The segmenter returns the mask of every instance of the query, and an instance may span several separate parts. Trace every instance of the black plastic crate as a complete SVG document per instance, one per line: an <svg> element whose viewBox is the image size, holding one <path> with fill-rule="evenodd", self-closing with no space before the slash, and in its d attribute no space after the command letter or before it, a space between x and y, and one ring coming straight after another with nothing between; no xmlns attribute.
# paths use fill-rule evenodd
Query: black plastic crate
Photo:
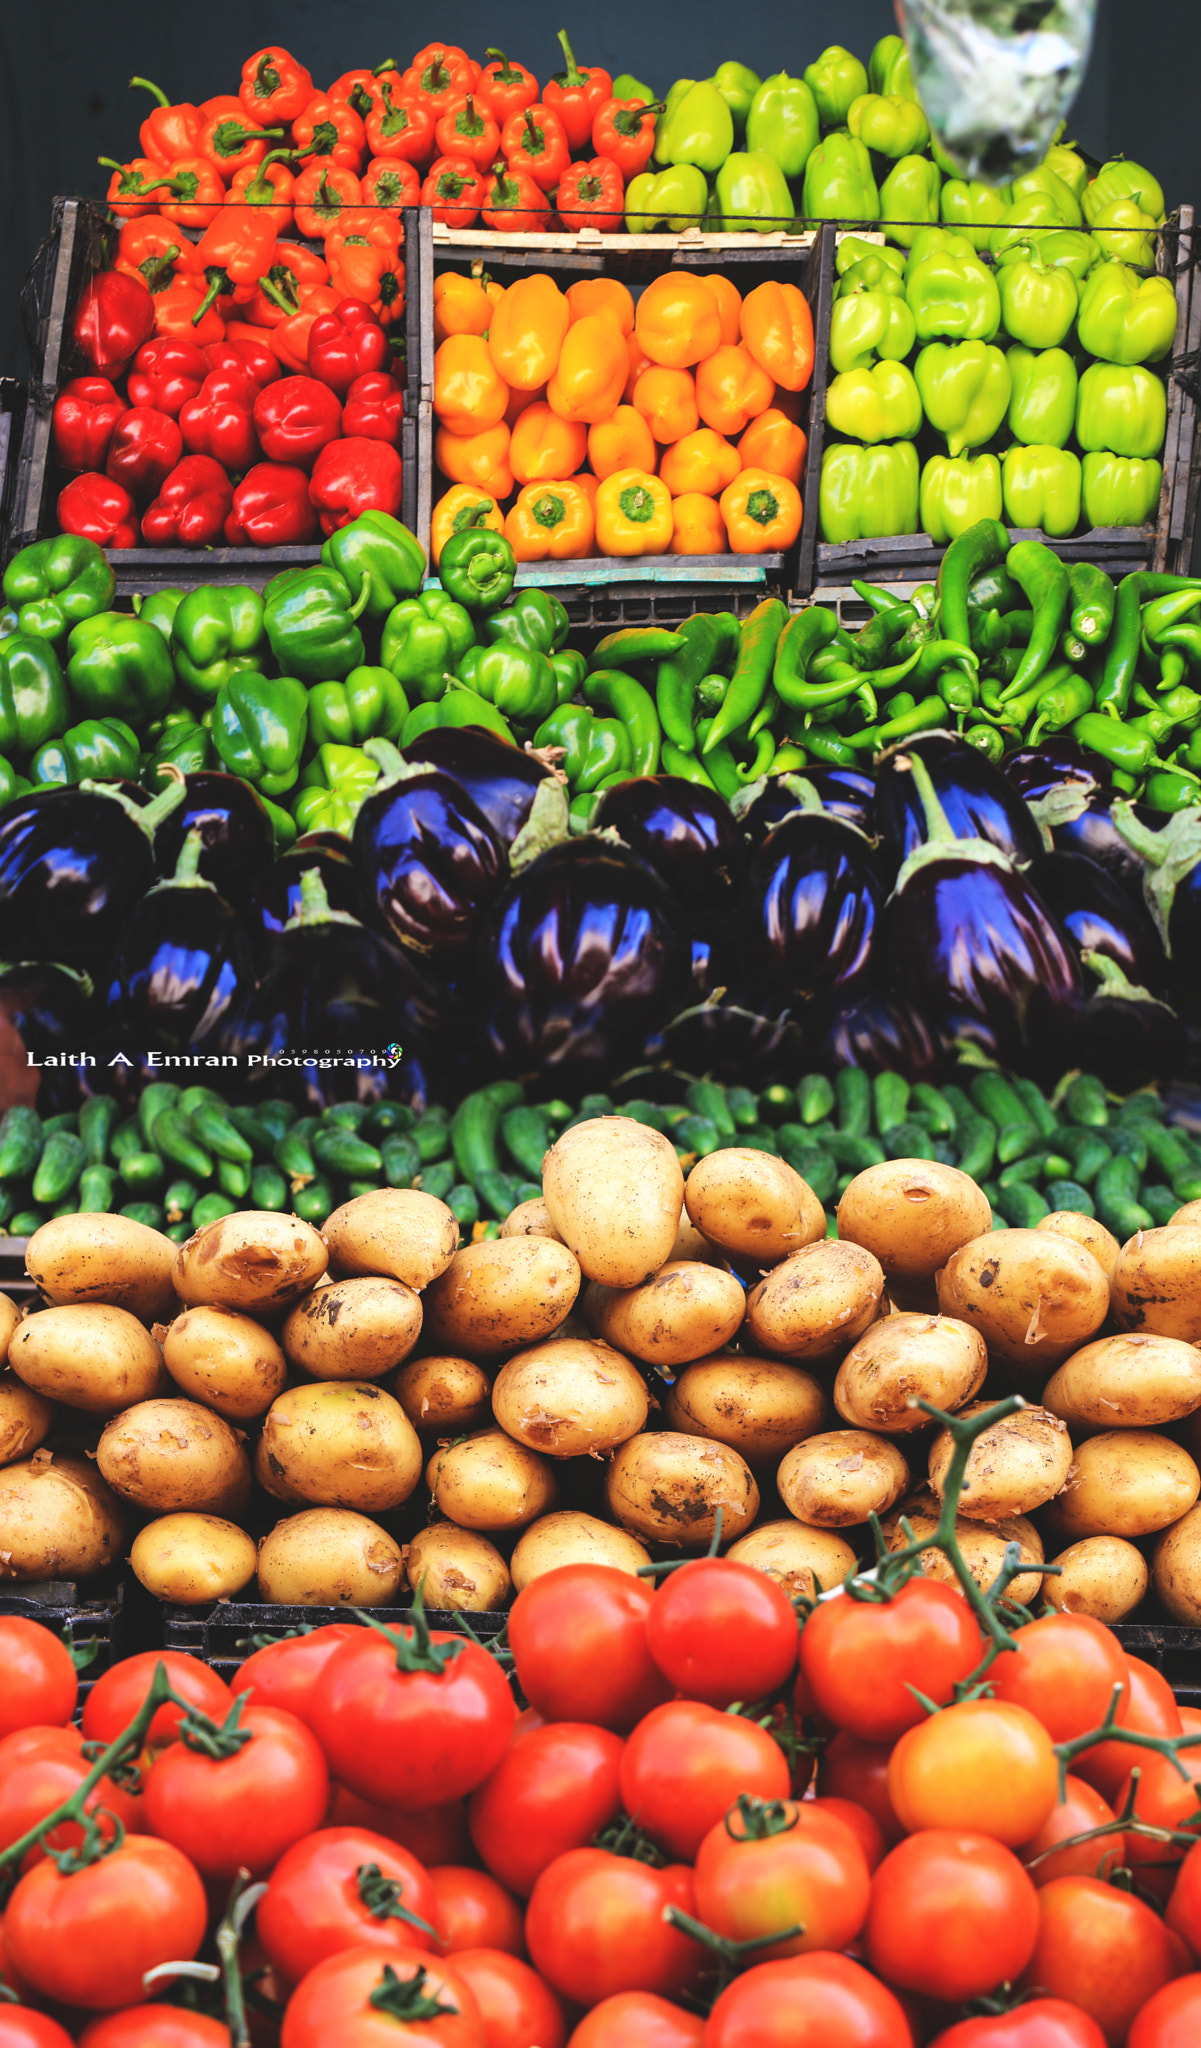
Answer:
<svg viewBox="0 0 1201 2048"><path fill-rule="evenodd" d="M96 1680L115 1663L143 1646L130 1627L123 1586L90 1598L87 1589L69 1581L42 1581L13 1586L0 1586L0 1615L25 1617L49 1628L74 1652L87 1654L79 1674L80 1702L86 1698Z"/></svg>
<svg viewBox="0 0 1201 2048"><path fill-rule="evenodd" d="M1179 1703L1192 1707L1201 1707L1201 1629L1172 1624L1127 1622L1114 1625L1114 1631L1125 1651L1149 1664L1165 1678Z"/></svg>
<svg viewBox="0 0 1201 2048"><path fill-rule="evenodd" d="M25 387L15 377L0 377L0 560L4 559L6 538L8 533L16 490L26 399Z"/></svg>
<svg viewBox="0 0 1201 2048"><path fill-rule="evenodd" d="M255 1648L255 1637L282 1636L355 1619L353 1611L343 1606L307 1606L274 1604L244 1600L214 1603L209 1609L167 1605L162 1611L162 1648L189 1653L203 1660L228 1681ZM462 1617L457 1612L428 1609L425 1617L430 1628L466 1636L469 1630L485 1642L502 1634L509 1618L505 1612L470 1613ZM410 1606L372 1608L372 1615L386 1627L399 1628L411 1623Z"/></svg>

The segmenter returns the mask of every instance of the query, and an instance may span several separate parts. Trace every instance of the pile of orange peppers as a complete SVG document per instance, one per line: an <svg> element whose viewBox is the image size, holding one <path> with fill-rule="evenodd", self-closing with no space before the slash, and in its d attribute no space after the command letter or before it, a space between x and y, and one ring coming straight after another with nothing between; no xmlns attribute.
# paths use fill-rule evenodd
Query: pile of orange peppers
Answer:
<svg viewBox="0 0 1201 2048"><path fill-rule="evenodd" d="M616 277L582 277L563 290L549 274L524 275L506 289L482 275L443 270L434 283L436 463L448 487L435 505L431 550L436 564L443 541L472 517L505 533L519 561L607 556L757 554L790 548L802 528L801 478L808 444L799 417L815 357L809 304L797 286L771 279L742 296L727 277L672 268L634 294Z"/></svg>

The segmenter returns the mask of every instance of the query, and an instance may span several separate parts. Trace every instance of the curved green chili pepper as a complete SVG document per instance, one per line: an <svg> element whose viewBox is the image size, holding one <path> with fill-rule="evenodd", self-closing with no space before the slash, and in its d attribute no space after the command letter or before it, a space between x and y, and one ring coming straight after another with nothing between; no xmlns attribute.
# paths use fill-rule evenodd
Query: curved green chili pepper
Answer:
<svg viewBox="0 0 1201 2048"><path fill-rule="evenodd" d="M886 612L877 612L854 638L855 658L859 666L869 670L883 665L891 649L920 617L916 607L910 604L896 606Z"/></svg>
<svg viewBox="0 0 1201 2048"><path fill-rule="evenodd" d="M938 575L938 589L943 630L949 638L965 645L970 643L969 618L969 587L979 571L1004 563L1011 545L1008 531L997 519L983 519L950 542L943 556Z"/></svg>
<svg viewBox="0 0 1201 2048"><path fill-rule="evenodd" d="M626 730L632 759L631 774L635 776L654 775L659 764L661 730L655 704L650 694L635 678L618 669L597 669L586 678L582 688L586 702L595 709L611 713Z"/></svg>
<svg viewBox="0 0 1201 2048"><path fill-rule="evenodd" d="M1201 778L1177 766L1167 769L1162 769L1149 776L1140 794L1140 802L1155 810L1169 813L1196 807L1201 801Z"/></svg>
<svg viewBox="0 0 1201 2048"><path fill-rule="evenodd" d="M785 740L777 749L767 771L768 775L777 775L794 772L806 765L806 755L804 749L793 740Z"/></svg>
<svg viewBox="0 0 1201 2048"><path fill-rule="evenodd" d="M661 747L661 764L663 772L714 791L716 786L696 755L682 750L670 740L665 738Z"/></svg>
<svg viewBox="0 0 1201 2048"><path fill-rule="evenodd" d="M1022 732L1031 715L1049 691L1067 680L1075 673L1070 664L1062 662L1047 669L1017 697L1011 697L1008 691L1002 693L999 703L998 721L1003 725Z"/></svg>
<svg viewBox="0 0 1201 2048"><path fill-rule="evenodd" d="M943 668L937 678L939 694L948 709L961 715L974 708L977 702L977 690L974 680L961 669L947 666Z"/></svg>
<svg viewBox="0 0 1201 2048"><path fill-rule="evenodd" d="M1111 577L1097 565L1085 561L1071 564L1069 579L1072 601L1071 630L1090 647L1099 647L1108 637L1113 624L1116 599L1116 590Z"/></svg>
<svg viewBox="0 0 1201 2048"><path fill-rule="evenodd" d="M1038 715L1029 735L1029 744L1036 747L1044 730L1061 731L1093 708L1093 688L1085 677L1076 672L1053 685L1039 697L1037 709Z"/></svg>
<svg viewBox="0 0 1201 2048"><path fill-rule="evenodd" d="M940 696L923 698L907 713L882 725L848 737L847 744L855 753L880 750L917 733L946 727L950 718L949 710Z"/></svg>
<svg viewBox="0 0 1201 2048"><path fill-rule="evenodd" d="M768 772L777 751L774 735L770 730L764 729L758 735L755 754L749 765L737 764L737 773L742 786L758 780Z"/></svg>
<svg viewBox="0 0 1201 2048"><path fill-rule="evenodd" d="M750 721L758 710L771 680L779 641L788 621L787 607L780 599L768 598L757 605L742 624L738 660L723 704L711 724L702 751L714 751L731 734Z"/></svg>
<svg viewBox="0 0 1201 2048"><path fill-rule="evenodd" d="M1141 775L1156 758L1156 743L1150 734L1122 723L1112 712L1091 711L1078 718L1071 727L1071 736L1097 753L1114 767L1135 775Z"/></svg>
<svg viewBox="0 0 1201 2048"><path fill-rule="evenodd" d="M1107 648L1104 670L1096 691L1096 711L1121 719L1127 707L1141 649L1142 607L1147 600L1191 588L1201 588L1198 580L1154 572L1136 571L1122 579L1117 591L1114 621ZM1174 633L1189 629L1173 628Z"/></svg>
<svg viewBox="0 0 1201 2048"><path fill-rule="evenodd" d="M1142 607L1141 628L1145 640L1153 646L1158 646L1169 629L1187 620L1187 615L1201 604L1201 585L1192 589L1179 591L1156 598Z"/></svg>
<svg viewBox="0 0 1201 2048"><path fill-rule="evenodd" d="M737 764L726 742L721 738L714 742L713 733L718 723L716 719L701 721L697 727L697 736L701 743L702 758L715 788L728 802L743 786Z"/></svg>
<svg viewBox="0 0 1201 2048"><path fill-rule="evenodd" d="M990 724L982 723L968 729L963 736L967 743L982 753L996 765L1004 758L1005 742L1000 732Z"/></svg>
<svg viewBox="0 0 1201 2048"><path fill-rule="evenodd" d="M677 632L684 644L658 663L655 691L656 708L663 735L682 751L689 752L695 747L694 726L697 685L714 669L719 639L718 621L710 615L698 613L682 622Z"/></svg>
<svg viewBox="0 0 1201 2048"><path fill-rule="evenodd" d="M858 757L850 741L841 737L828 728L815 727L804 732L804 748L819 764L836 766L857 766Z"/></svg>
<svg viewBox="0 0 1201 2048"><path fill-rule="evenodd" d="M1019 694L1044 673L1054 656L1069 609L1071 596L1068 568L1052 549L1039 542L1022 540L1011 547L1006 558L1006 568L1032 601L1034 617L1030 638L1014 678L1007 687L1003 701Z"/></svg>
<svg viewBox="0 0 1201 2048"><path fill-rule="evenodd" d="M935 680L944 668L959 667L977 676L979 668L979 658L967 644L947 639L929 641L919 651L912 666L912 682L918 686ZM878 685L882 679L878 676L873 679Z"/></svg>
<svg viewBox="0 0 1201 2048"><path fill-rule="evenodd" d="M777 694L786 705L803 705L803 699L795 694L804 688L809 665L818 652L832 643L838 630L837 614L828 606L811 605L792 618L783 631L777 645L772 675L772 684Z"/></svg>
<svg viewBox="0 0 1201 2048"><path fill-rule="evenodd" d="M1008 618L995 608L972 612L970 630L972 649L984 659L1001 651L1010 644L1011 632Z"/></svg>
<svg viewBox="0 0 1201 2048"><path fill-rule="evenodd" d="M912 601L893 593L882 587L859 580L853 580L851 586L855 593L874 613L886 615L899 609L908 609Z"/></svg>

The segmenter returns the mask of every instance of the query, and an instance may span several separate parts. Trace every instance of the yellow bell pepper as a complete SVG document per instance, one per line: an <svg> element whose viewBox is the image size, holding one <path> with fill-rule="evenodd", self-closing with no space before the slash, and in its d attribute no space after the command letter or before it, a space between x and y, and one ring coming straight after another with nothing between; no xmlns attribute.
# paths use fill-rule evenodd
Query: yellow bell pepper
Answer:
<svg viewBox="0 0 1201 2048"><path fill-rule="evenodd" d="M547 402L560 418L592 424L610 417L621 401L628 371L627 343L615 321L596 315L585 315L568 327L546 394Z"/></svg>
<svg viewBox="0 0 1201 2048"><path fill-rule="evenodd" d="M510 430L504 421L473 435L458 435L441 426L435 438L435 459L438 467L449 481L475 487L496 500L507 498L514 490L514 475L510 462Z"/></svg>
<svg viewBox="0 0 1201 2048"><path fill-rule="evenodd" d="M479 279L453 272L443 272L434 280L433 295L435 344L439 345L451 335L467 333L484 336L490 326L494 308L494 301Z"/></svg>
<svg viewBox="0 0 1201 2048"><path fill-rule="evenodd" d="M504 533L518 562L582 558L592 554L595 537L595 520L590 494L573 479L526 484L505 519Z"/></svg>
<svg viewBox="0 0 1201 2048"><path fill-rule="evenodd" d="M697 494L715 498L738 477L742 466L738 449L710 427L701 427L683 437L665 450L660 466L660 475L674 497Z"/></svg>
<svg viewBox="0 0 1201 2048"><path fill-rule="evenodd" d="M757 554L788 549L799 536L802 520L802 502L799 489L786 478L761 469L747 468L723 491L719 503L727 527L730 548L734 553Z"/></svg>
<svg viewBox="0 0 1201 2048"><path fill-rule="evenodd" d="M437 348L434 359L434 411L441 425L458 434L475 434L503 421L509 401L509 388L496 369L487 344L478 334L451 335Z"/></svg>
<svg viewBox="0 0 1201 2048"><path fill-rule="evenodd" d="M509 386L530 391L546 384L555 371L564 339L572 320L569 302L551 277L541 273L521 278L507 290L503 299L493 310L487 345L496 371Z"/></svg>
<svg viewBox="0 0 1201 2048"><path fill-rule="evenodd" d="M608 419L589 426L587 434L587 453L594 475L600 480L619 469L634 468L654 472L657 456L655 442L649 426L641 413L628 403L622 403Z"/></svg>
<svg viewBox="0 0 1201 2048"><path fill-rule="evenodd" d="M662 445L669 445L696 431L700 424L695 380L688 370L650 364L637 379L632 398L632 405L646 420L653 438Z"/></svg>
<svg viewBox="0 0 1201 2048"><path fill-rule="evenodd" d="M713 497L697 492L685 492L673 500L673 531L671 552L680 555L712 555L726 552L728 545L725 523L719 505Z"/></svg>
<svg viewBox="0 0 1201 2048"><path fill-rule="evenodd" d="M438 566L442 549L453 535L472 523L477 512L481 514L480 524L489 530L503 533L504 517L498 504L490 494L465 484L453 484L433 509L431 524L431 557L434 568Z"/></svg>
<svg viewBox="0 0 1201 2048"><path fill-rule="evenodd" d="M612 278L593 277L579 279L569 286L566 295L573 321L588 316L606 317L616 322L625 337L633 333L635 314L634 300L629 288L619 280Z"/></svg>
<svg viewBox="0 0 1201 2048"><path fill-rule="evenodd" d="M600 483L596 497L596 533L600 552L617 557L664 553L670 548L674 524L671 495L661 479L645 471L631 468L614 472Z"/></svg>
<svg viewBox="0 0 1201 2048"><path fill-rule="evenodd" d="M582 423L561 419L544 400L532 404L523 411L513 431L509 455L513 475L521 485L569 477L582 467L587 455L588 430Z"/></svg>

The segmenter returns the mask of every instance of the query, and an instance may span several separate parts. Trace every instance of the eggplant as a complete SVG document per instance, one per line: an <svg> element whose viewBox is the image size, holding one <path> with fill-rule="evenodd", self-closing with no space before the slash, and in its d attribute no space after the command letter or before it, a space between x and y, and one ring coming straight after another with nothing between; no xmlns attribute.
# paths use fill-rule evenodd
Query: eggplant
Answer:
<svg viewBox="0 0 1201 2048"><path fill-rule="evenodd" d="M798 807L768 834L753 857L740 898L736 927L745 970L750 984L796 999L847 994L867 983L873 966L884 896L872 863L870 844L859 829L825 812L812 785L801 777L789 777Z"/></svg>
<svg viewBox="0 0 1201 2048"><path fill-rule="evenodd" d="M185 838L173 876L150 889L134 910L113 957L107 980L107 1001L117 1039L127 1038L150 1049L163 1045L177 1050L206 1035L253 981L250 944L237 913L198 871L203 855L202 829L194 826Z"/></svg>
<svg viewBox="0 0 1201 2048"><path fill-rule="evenodd" d="M1175 1011L1145 988L1134 985L1115 962L1104 954L1086 951L1083 958L1090 971L1100 977L1100 986L1088 998L1080 1011L1077 1063L1100 1078L1109 1089L1122 1094L1170 1079L1184 1063L1187 1050L1185 1028Z"/></svg>
<svg viewBox="0 0 1201 2048"><path fill-rule="evenodd" d="M336 834L316 833L306 835L280 856L257 879L247 917L248 928L257 939L259 933L276 939L301 906L301 877L306 869L316 868L321 876L331 909L357 915L360 907L356 878L348 840Z"/></svg>
<svg viewBox="0 0 1201 2048"><path fill-rule="evenodd" d="M215 771L201 771L183 777L185 796L179 807L160 825L155 835L155 859L160 872L169 876L175 871L186 838L194 829L201 832L202 850L198 872L201 879L211 883L228 902L240 909L248 908L257 879L274 860L274 836L268 812L254 788L237 776Z"/></svg>
<svg viewBox="0 0 1201 2048"><path fill-rule="evenodd" d="M706 922L722 910L745 863L744 843L728 804L714 792L680 777L661 775L630 778L603 792L591 822L593 831L615 830L623 842L664 880L691 918L701 912Z"/></svg>
<svg viewBox="0 0 1201 2048"><path fill-rule="evenodd" d="M792 1079L799 1072L805 1037L790 1011L748 990L719 988L710 1000L694 1004L676 1015L664 1031L646 1045L646 1056L667 1060L684 1074L706 1074L725 1082L744 1082L750 1074L759 1088L781 1079Z"/></svg>
<svg viewBox="0 0 1201 2048"><path fill-rule="evenodd" d="M833 1073L846 1066L860 1067L871 1076L887 1071L899 1072L912 1082L935 1080L945 1065L947 1048L919 1010L895 1002L887 996L870 990L849 1003L834 1008L825 1019L819 1064Z"/></svg>
<svg viewBox="0 0 1201 2048"><path fill-rule="evenodd" d="M361 903L391 939L449 974L470 955L477 941L483 918L507 880L504 850L490 823L460 783L439 769L407 767L387 742L372 741L367 745L385 765L394 758L397 770L368 794L356 817L351 846Z"/></svg>
<svg viewBox="0 0 1201 2048"><path fill-rule="evenodd" d="M42 1115L55 1115L78 1107L90 1070L69 1065L49 1066L44 1062L95 1053L97 1014L90 977L52 962L26 961L0 969L0 1101L7 1105L22 1102L37 1106Z"/></svg>
<svg viewBox="0 0 1201 2048"><path fill-rule="evenodd" d="M519 749L481 727L433 728L405 748L405 759L438 769L459 783L488 822L505 850L509 847L528 818L539 783L552 777L552 770L532 754Z"/></svg>
<svg viewBox="0 0 1201 2048"><path fill-rule="evenodd" d="M826 813L858 828L872 839L875 778L864 771L844 766L807 766L804 777L818 794ZM732 806L753 846L758 846L771 829L797 808L794 774L773 776L760 783L748 785L746 802L740 793Z"/></svg>
<svg viewBox="0 0 1201 2048"><path fill-rule="evenodd" d="M1127 801L1112 789L1100 786L1091 789L1078 781L1056 784L1039 799L1030 798L1031 814L1054 848L1083 855L1104 870L1109 877L1136 900L1144 894L1144 863L1141 855L1119 830L1114 817L1114 806ZM1136 820L1158 822L1159 814L1126 805Z"/></svg>
<svg viewBox="0 0 1201 2048"><path fill-rule="evenodd" d="M1140 864L1144 899L1162 944L1167 963L1167 988L1174 1006L1189 1023L1201 1022L1201 980L1197 965L1201 952L1201 808L1178 812L1158 831L1147 824L1147 812L1121 797L1112 804L1110 822L1121 843Z"/></svg>
<svg viewBox="0 0 1201 2048"><path fill-rule="evenodd" d="M1000 765L1002 772L1025 801L1033 803L1061 783L1091 784L1102 789L1111 787L1112 773L1109 765L1098 755L1077 742L1062 735L1043 739L1037 747L1021 749L1005 757Z"/></svg>
<svg viewBox="0 0 1201 2048"><path fill-rule="evenodd" d="M1160 941L1144 902L1131 896L1105 870L1081 854L1058 850L1043 854L1029 869L1029 880L1069 936L1079 956L1091 951L1106 956L1119 966L1128 980L1160 993L1166 982L1166 963Z"/></svg>
<svg viewBox="0 0 1201 2048"><path fill-rule="evenodd" d="M950 733L924 733L885 754L877 766L874 829L887 853L902 863L927 836L924 814L905 763L920 754L954 835L962 839L980 839L1002 851L1020 866L1030 862L1042 849L1042 838L1022 799L997 766L980 751Z"/></svg>
<svg viewBox="0 0 1201 2048"><path fill-rule="evenodd" d="M110 956L132 912L156 880L154 841L160 823L185 800L182 783L166 789L143 807L114 786L84 782L71 788L37 792L10 802L0 814L0 955L17 960L48 959L70 967L100 969Z"/></svg>

